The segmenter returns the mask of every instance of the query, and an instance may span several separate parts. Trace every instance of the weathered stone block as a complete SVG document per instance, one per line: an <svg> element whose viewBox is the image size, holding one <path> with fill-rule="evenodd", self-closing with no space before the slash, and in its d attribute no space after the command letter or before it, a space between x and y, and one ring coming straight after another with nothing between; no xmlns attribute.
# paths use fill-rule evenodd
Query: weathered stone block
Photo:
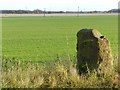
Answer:
<svg viewBox="0 0 120 90"><path fill-rule="evenodd" d="M105 74L112 71L113 58L111 52L109 40L104 36L96 30L90 29L84 29L80 30L77 34L77 67L79 74L89 73L87 72L90 71L90 72L94 70L95 70L100 74Z"/></svg>

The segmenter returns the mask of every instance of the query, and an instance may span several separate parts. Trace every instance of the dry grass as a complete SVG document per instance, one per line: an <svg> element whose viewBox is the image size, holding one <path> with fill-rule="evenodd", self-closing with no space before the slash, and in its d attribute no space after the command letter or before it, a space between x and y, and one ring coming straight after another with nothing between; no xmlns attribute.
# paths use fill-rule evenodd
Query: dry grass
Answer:
<svg viewBox="0 0 120 90"><path fill-rule="evenodd" d="M8 60L4 59L3 62L2 79L2 87L5 88L110 88L114 87L117 88L118 86L118 75L116 71L114 71L114 74L110 75L107 75L103 77L97 77L97 74L94 70L94 72L87 75L78 75L78 74L73 64L69 61L64 62L64 63L61 61L56 62L51 64L51 68L49 63L44 65L39 63L31 62L22 62L18 60ZM114 69L116 70L116 68Z"/></svg>

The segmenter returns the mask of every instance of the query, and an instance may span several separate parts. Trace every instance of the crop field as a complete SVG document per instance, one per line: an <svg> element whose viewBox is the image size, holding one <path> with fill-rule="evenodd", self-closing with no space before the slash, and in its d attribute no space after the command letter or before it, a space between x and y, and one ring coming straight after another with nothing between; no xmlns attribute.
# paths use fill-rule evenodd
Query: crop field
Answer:
<svg viewBox="0 0 120 90"><path fill-rule="evenodd" d="M96 77L96 73L92 73L86 80L86 76L79 76L76 72L74 67L75 67L74 61L76 61L76 49L77 37L76 35L79 30L85 28L95 29L99 31L103 35L107 37L109 39L112 51L112 53L116 61L117 61L118 53L118 17L116 16L61 16L51 16L45 17L39 16L33 17L35 16L30 16L26 17L22 16L22 17L18 16L20 17L3 17L2 20L2 46L3 68L3 86L4 88L15 87L19 88L24 87L24 88L28 87L33 88L38 87L47 87L64 88L68 87L73 88L73 87L92 88L97 88L101 87L106 88L112 87L111 83L115 83L114 82L113 78L116 78L117 64L114 66L115 70L114 69L115 73L111 76L106 76L102 79L100 80ZM53 70L53 72L50 71ZM46 65L44 64L47 63Z"/></svg>
<svg viewBox="0 0 120 90"><path fill-rule="evenodd" d="M74 59L76 56L76 34L80 29L85 28L91 28L95 29L99 31L109 39L110 41L113 54L113 55L117 55L118 43L118 31L117 20L117 16L83 16L79 17L7 17L3 18L3 38L2 36L3 44L3 56L6 58L14 58L24 60L36 60L43 61L47 60L48 61L52 60L56 60L58 56L63 60L68 58L69 55L69 57Z"/></svg>

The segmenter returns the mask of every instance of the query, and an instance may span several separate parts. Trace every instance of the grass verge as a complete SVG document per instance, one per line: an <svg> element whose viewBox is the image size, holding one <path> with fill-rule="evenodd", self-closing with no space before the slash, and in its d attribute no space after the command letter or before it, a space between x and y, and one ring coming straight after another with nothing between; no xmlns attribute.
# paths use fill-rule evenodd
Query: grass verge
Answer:
<svg viewBox="0 0 120 90"><path fill-rule="evenodd" d="M114 73L111 75L107 75L101 78L97 77L97 73L95 71L91 73L88 75L78 75L77 70L76 72L75 64L74 64L69 60L64 60L64 62L60 60L53 62L47 62L46 64L42 64L38 62L28 61L15 60L11 60L3 59L2 79L2 87L5 88L118 88L118 79L117 66L115 65L114 69Z"/></svg>

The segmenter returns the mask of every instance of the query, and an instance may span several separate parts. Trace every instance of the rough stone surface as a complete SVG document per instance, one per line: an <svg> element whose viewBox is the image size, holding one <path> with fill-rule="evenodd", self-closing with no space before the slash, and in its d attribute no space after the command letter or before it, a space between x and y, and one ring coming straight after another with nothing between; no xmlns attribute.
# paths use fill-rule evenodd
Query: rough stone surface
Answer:
<svg viewBox="0 0 120 90"><path fill-rule="evenodd" d="M107 74L108 72L112 72L112 66L113 58L111 53L110 44L107 38L99 33L97 30L89 29L84 29L80 30L77 34L77 69L80 75L81 74L82 74L90 72L94 70L95 70L100 74Z"/></svg>

